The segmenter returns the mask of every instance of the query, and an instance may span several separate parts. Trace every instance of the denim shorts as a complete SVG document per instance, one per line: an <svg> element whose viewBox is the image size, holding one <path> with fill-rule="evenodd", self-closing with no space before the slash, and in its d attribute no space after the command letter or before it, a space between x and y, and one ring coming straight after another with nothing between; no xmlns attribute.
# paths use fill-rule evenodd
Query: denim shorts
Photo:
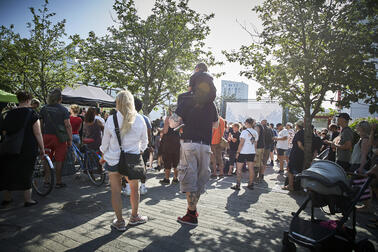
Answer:
<svg viewBox="0 0 378 252"><path fill-rule="evenodd" d="M109 172L118 172L118 164L114 165L115 166L110 166L106 161L103 168Z"/></svg>

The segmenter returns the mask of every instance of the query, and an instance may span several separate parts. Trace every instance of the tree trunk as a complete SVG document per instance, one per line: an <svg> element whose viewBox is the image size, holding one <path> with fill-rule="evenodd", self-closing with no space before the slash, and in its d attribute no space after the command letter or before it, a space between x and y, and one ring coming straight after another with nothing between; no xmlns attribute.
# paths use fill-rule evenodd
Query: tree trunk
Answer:
<svg viewBox="0 0 378 252"><path fill-rule="evenodd" d="M306 169L310 167L312 160L312 154L313 156L312 149L312 138L313 134L312 129L312 122L311 113L310 108L311 110L311 104L309 104L311 103L305 104L305 114L304 119L305 127L304 146L304 168Z"/></svg>

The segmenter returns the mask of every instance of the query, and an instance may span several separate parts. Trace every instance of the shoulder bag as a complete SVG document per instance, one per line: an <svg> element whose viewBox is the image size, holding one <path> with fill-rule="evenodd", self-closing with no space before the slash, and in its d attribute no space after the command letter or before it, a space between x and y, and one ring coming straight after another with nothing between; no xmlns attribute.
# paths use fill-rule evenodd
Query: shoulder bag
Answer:
<svg viewBox="0 0 378 252"><path fill-rule="evenodd" d="M255 138L253 134L247 129L246 129L249 133L251 135L251 139L250 140L253 145L255 142Z"/></svg>
<svg viewBox="0 0 378 252"><path fill-rule="evenodd" d="M53 121L51 117L50 113L46 108L47 117L48 117L50 122L55 130L56 134L56 135L58 138L59 142L63 143L68 141L69 139L69 138L65 125L57 124Z"/></svg>
<svg viewBox="0 0 378 252"><path fill-rule="evenodd" d="M20 154L21 152L24 140L25 131L27 124L29 121L31 117L32 113L33 112L29 109L23 126L18 132L10 134L7 133L4 138L0 145L0 154L3 155L9 154L13 155Z"/></svg>
<svg viewBox="0 0 378 252"><path fill-rule="evenodd" d="M140 154L135 154L127 153L122 150L122 144L120 135L120 131L117 116L117 114L114 114L113 117L114 124L115 126L115 130L118 141L120 148L120 156L118 166L118 172L122 175L127 176L130 180L137 179L145 179L146 177L146 171Z"/></svg>

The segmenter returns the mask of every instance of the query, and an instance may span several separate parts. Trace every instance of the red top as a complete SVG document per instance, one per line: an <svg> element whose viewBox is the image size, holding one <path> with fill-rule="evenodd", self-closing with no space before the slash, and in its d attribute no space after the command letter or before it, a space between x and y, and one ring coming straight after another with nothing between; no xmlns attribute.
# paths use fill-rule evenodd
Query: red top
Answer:
<svg viewBox="0 0 378 252"><path fill-rule="evenodd" d="M80 117L76 117L70 116L70 121L72 128L72 134L79 134L79 130L82 122L82 119Z"/></svg>

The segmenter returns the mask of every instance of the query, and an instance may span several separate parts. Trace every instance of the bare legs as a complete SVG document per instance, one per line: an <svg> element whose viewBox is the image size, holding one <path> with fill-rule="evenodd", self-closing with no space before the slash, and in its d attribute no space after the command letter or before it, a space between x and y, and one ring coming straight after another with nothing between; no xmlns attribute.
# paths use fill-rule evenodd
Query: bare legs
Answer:
<svg viewBox="0 0 378 252"><path fill-rule="evenodd" d="M196 207L200 197L200 194L197 192L186 192L187 201L188 205L188 209L191 211L196 211Z"/></svg>
<svg viewBox="0 0 378 252"><path fill-rule="evenodd" d="M165 179L169 180L171 169L165 169ZM178 172L177 168L174 168L174 179L177 179L178 173Z"/></svg>
<svg viewBox="0 0 378 252"><path fill-rule="evenodd" d="M123 221L122 212L122 208L121 187L121 178L122 176L117 172L109 172L109 176L112 196L111 195L112 206L118 221ZM130 197L130 201L132 209L132 216L135 217L138 215L139 194L138 189L138 180L128 180L128 182L130 186L131 192Z"/></svg>
<svg viewBox="0 0 378 252"><path fill-rule="evenodd" d="M249 183L247 184L251 185L253 184L254 176L255 178L254 169L254 162L247 162L249 173Z"/></svg>
<svg viewBox="0 0 378 252"><path fill-rule="evenodd" d="M122 207L121 188L121 175L117 172L109 172L109 177L111 188L111 200L113 209L115 213L116 217L119 222L123 221L122 212Z"/></svg>
<svg viewBox="0 0 378 252"><path fill-rule="evenodd" d="M62 182L62 162L56 162L56 168L55 166L56 174L56 182L57 184L61 184Z"/></svg>
<svg viewBox="0 0 378 252"><path fill-rule="evenodd" d="M283 165L284 167L284 162L285 156L281 155L279 155L278 158L280 166L280 171L284 171Z"/></svg>

